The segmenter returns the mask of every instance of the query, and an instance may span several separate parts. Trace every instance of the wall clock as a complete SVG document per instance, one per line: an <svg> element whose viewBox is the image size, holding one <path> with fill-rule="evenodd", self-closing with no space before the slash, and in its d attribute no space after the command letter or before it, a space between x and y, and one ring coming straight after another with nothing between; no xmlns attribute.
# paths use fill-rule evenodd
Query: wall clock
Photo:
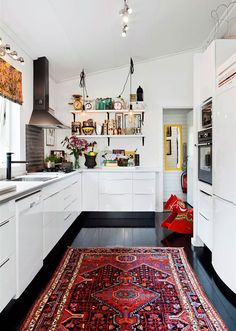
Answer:
<svg viewBox="0 0 236 331"><path fill-rule="evenodd" d="M113 105L115 110L122 110L123 108L123 102L119 100L115 100L117 101L114 101L114 105Z"/></svg>

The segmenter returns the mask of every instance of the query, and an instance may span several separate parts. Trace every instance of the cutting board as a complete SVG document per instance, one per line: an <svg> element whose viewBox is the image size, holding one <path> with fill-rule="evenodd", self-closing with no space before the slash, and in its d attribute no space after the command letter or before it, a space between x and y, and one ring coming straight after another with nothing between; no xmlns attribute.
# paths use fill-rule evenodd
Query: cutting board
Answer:
<svg viewBox="0 0 236 331"><path fill-rule="evenodd" d="M16 191L16 185L12 183L9 183L9 184L5 182L1 183L0 181L0 195L1 195L14 191Z"/></svg>

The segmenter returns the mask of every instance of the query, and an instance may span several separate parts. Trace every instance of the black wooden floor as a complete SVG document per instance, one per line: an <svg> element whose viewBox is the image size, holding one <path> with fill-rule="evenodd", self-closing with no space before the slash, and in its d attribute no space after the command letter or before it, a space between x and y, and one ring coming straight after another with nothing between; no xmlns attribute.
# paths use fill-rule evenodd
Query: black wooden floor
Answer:
<svg viewBox="0 0 236 331"><path fill-rule="evenodd" d="M128 227L119 227L119 220L111 220L111 227L106 226L110 223L105 221L103 226L100 217L98 221L94 219L86 224L86 220L83 220L83 224L82 228L74 226L73 230L54 251L47 259L45 267L19 300L15 303L11 303L0 315L0 330L13 331L18 330L22 322L34 301L40 292L45 286L59 262L61 257L65 250L67 244L77 247L106 247L115 246L120 247L161 246L184 247L190 263L198 277L208 297L217 310L228 327L230 331L236 331L236 303L235 296L223 286L216 276L211 265L211 254L207 248L197 248L193 249L191 246L191 238L187 235L174 234L165 229L160 228L160 224L162 220L166 215L160 213L155 215L155 222L153 219L153 227L138 227L139 220L131 219L126 220ZM100 225L96 228L96 221Z"/></svg>

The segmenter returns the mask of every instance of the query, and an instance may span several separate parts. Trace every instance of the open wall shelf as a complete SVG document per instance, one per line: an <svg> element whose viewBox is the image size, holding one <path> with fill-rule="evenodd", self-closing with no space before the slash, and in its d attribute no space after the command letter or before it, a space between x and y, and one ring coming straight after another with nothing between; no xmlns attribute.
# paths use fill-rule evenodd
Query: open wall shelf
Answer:
<svg viewBox="0 0 236 331"><path fill-rule="evenodd" d="M141 138L142 140L142 144L144 147L144 143L145 135L76 135L77 137L85 139L90 139L88 138L95 139L101 139L105 138L108 139L108 146L110 146L110 138L114 139L131 138Z"/></svg>

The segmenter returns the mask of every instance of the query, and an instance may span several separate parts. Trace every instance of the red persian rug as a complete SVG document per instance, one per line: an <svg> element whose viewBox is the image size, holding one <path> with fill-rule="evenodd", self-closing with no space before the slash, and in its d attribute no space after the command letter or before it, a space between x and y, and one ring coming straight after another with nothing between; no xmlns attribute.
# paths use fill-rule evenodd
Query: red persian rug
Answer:
<svg viewBox="0 0 236 331"><path fill-rule="evenodd" d="M113 330L122 331L139 330L150 331L157 330L161 331L214 330L222 331L227 329L225 325L206 297L197 280L189 264L182 248L117 248L79 249L69 248L50 283L35 304L23 325L21 331L31 330L46 331L77 331L84 330L88 331L99 330L105 331Z"/></svg>

